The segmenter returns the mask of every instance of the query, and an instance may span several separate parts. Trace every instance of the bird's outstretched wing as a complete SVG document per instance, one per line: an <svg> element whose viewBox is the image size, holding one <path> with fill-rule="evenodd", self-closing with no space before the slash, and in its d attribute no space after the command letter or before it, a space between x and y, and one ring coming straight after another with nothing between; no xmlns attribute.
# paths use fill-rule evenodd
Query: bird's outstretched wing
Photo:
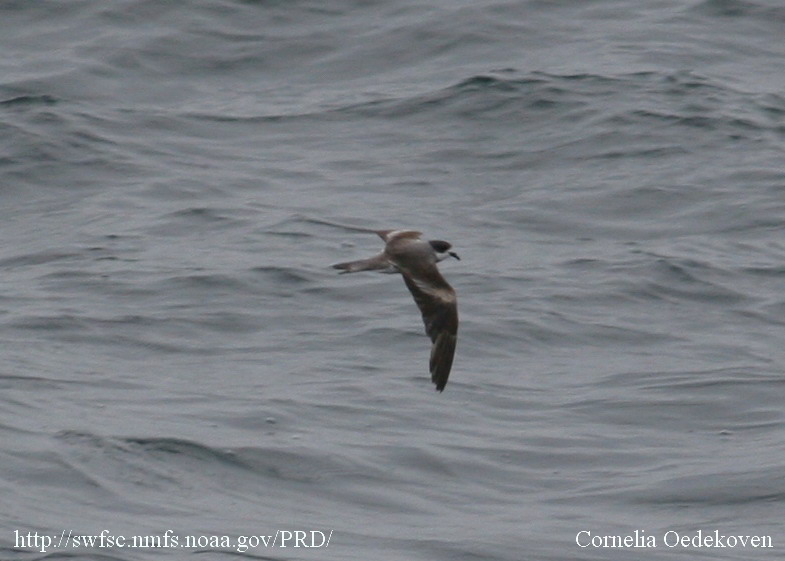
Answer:
<svg viewBox="0 0 785 561"><path fill-rule="evenodd" d="M331 266L334 268L341 270L341 274L363 271L375 270L394 271L396 270L394 266L389 260L385 253L383 252L369 258L355 261L340 263Z"/></svg>
<svg viewBox="0 0 785 561"><path fill-rule="evenodd" d="M413 276L409 271L402 271L403 278L421 312L426 332L432 342L430 361L430 369L432 380L438 391L443 391L450 373L456 348L458 324L457 299L454 291L439 272L434 264L421 275Z"/></svg>

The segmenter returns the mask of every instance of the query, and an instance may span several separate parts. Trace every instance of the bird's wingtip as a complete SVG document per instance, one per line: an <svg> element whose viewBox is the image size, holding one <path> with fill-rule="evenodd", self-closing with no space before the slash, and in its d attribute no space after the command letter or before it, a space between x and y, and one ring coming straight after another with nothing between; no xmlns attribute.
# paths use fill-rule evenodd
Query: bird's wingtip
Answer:
<svg viewBox="0 0 785 561"><path fill-rule="evenodd" d="M446 386L448 379L449 373L448 371L446 376L442 373L433 372L432 375L432 381L435 385L435 390L439 392L443 392Z"/></svg>

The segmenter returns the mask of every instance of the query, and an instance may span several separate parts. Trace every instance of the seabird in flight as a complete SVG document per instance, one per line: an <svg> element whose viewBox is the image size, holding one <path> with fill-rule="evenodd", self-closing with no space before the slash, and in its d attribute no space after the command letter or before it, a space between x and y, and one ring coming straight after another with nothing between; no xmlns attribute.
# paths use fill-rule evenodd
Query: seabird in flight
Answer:
<svg viewBox="0 0 785 561"><path fill-rule="evenodd" d="M332 267L346 273L362 271L399 272L421 312L426 332L432 342L430 361L431 378L438 391L443 391L448 379L453 361L457 337L458 321L456 293L440 273L436 265L440 261L449 257L460 259L458 255L451 251L451 244L441 240L423 241L421 232L409 230L374 230L386 243L384 250L375 256L367 259L336 264Z"/></svg>

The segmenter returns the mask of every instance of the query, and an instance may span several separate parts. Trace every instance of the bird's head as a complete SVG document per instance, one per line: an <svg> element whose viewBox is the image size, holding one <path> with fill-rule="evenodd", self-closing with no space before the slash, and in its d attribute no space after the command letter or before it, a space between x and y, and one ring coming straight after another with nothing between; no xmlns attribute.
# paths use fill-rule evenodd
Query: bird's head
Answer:
<svg viewBox="0 0 785 561"><path fill-rule="evenodd" d="M438 260L442 260L448 257L453 257L458 260L461 258L454 252L450 251L452 245L448 242L441 240L431 240L429 242L432 247L437 254Z"/></svg>

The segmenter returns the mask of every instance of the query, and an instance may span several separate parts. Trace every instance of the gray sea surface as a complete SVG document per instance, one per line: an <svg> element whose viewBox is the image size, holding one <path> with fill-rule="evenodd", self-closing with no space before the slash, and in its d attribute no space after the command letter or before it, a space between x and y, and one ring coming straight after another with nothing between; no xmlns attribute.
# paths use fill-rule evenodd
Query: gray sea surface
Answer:
<svg viewBox="0 0 785 561"><path fill-rule="evenodd" d="M179 2L11 0L0 3L0 500L0 559L129 559L431 560L784 559L785 546L785 5L779 0L436 0L184 0ZM430 345L413 299L398 275L337 275L330 264L370 256L381 249L381 240L351 228L418 228L430 239L448 239L463 259L440 265L458 295L461 324L453 372L443 394L434 392L427 370ZM715 536L768 536L770 547L735 544L718 547ZM625 535L647 547L624 547Z"/></svg>

